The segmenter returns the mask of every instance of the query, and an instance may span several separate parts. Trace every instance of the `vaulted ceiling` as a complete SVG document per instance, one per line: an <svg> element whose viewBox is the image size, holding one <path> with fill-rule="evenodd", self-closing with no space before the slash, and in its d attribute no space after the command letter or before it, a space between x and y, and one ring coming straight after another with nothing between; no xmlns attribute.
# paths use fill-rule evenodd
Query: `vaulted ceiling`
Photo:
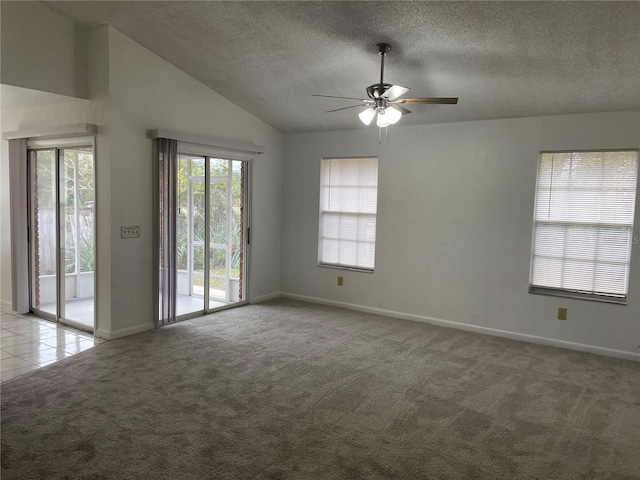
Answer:
<svg viewBox="0 0 640 480"><path fill-rule="evenodd" d="M358 108L332 113L325 110L351 105L350 101L311 97L312 93L366 98L365 87L379 81L379 57L375 47L378 42L389 42L393 47L386 61L385 81L411 87L410 96L458 96L459 105L412 105L413 113L400 120L403 125L602 111L640 110L640 2L396 2L275 2L103 1L74 1L46 3L89 29L104 23L112 26L240 106L284 132L334 129L365 128L357 118Z"/></svg>

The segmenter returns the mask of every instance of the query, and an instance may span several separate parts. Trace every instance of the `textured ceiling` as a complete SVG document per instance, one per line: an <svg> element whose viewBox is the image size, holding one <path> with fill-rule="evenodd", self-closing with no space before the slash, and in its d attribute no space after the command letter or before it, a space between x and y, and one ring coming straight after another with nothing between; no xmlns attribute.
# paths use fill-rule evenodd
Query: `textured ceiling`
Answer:
<svg viewBox="0 0 640 480"><path fill-rule="evenodd" d="M89 28L104 23L112 26L271 125L285 132L363 127L357 117L358 109L326 114L326 110L348 105L350 101L313 98L311 93L365 97L365 87L379 80L379 59L374 45L385 40L393 46L386 62L385 81L411 87L410 96L459 96L459 105L412 105L413 114L401 119L402 125L601 111L640 110L640 2L234 2L71 1L47 3L55 9Z"/></svg>

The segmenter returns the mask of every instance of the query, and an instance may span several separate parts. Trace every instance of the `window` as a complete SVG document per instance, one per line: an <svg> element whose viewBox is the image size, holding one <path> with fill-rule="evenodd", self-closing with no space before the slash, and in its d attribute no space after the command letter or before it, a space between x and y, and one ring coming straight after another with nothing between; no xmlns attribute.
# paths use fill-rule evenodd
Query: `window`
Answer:
<svg viewBox="0 0 640 480"><path fill-rule="evenodd" d="M638 169L638 151L602 151L542 152L539 159L530 280L530 292L594 299L619 303L626 303L628 287L630 258L633 241L633 225Z"/></svg>
<svg viewBox="0 0 640 480"><path fill-rule="evenodd" d="M374 157L364 158L323 158L321 166L320 218L319 239L319 264L324 265L373 271L375 258L378 163L378 159Z"/></svg>

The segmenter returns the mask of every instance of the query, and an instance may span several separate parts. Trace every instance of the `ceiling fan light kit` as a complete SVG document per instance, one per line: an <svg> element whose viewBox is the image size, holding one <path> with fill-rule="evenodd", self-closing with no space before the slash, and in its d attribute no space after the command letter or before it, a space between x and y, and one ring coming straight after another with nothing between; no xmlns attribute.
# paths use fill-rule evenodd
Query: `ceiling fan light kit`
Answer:
<svg viewBox="0 0 640 480"><path fill-rule="evenodd" d="M376 115L376 110L371 107L368 107L368 108L361 112L359 115L360 120L366 125L369 125L373 119Z"/></svg>
<svg viewBox="0 0 640 480"><path fill-rule="evenodd" d="M376 124L380 129L396 123L404 116L412 112L400 104L456 104L459 99L454 97L442 98L429 97L407 98L399 98L411 89L403 86L384 83L384 60L391 48L389 44L381 43L376 46L381 59L380 82L367 87L366 91L369 98L363 99L348 97L325 95L312 95L319 97L358 100L362 103L327 111L331 112L364 106L368 107L358 114L363 124L369 126L376 117Z"/></svg>

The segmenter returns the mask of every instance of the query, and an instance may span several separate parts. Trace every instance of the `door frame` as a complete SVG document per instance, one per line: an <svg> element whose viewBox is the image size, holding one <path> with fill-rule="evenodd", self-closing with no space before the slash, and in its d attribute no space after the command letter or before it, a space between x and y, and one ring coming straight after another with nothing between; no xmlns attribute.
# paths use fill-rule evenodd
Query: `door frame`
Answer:
<svg viewBox="0 0 640 480"><path fill-rule="evenodd" d="M188 149L183 150L178 149L177 154L178 160L180 155L203 158L205 169L204 175L205 195L205 218L204 261L205 268L204 277L204 290L203 309L176 316L176 321L185 320L248 304L250 284L249 278L251 199L252 176L251 171L251 161L247 159L237 158L232 154L228 155L211 155L196 153L190 153ZM210 161L213 157L230 162L226 179L227 193L227 206L231 205L230 194L232 189L233 167L233 162L241 162L244 169L244 175L242 193L243 210L242 215L243 241L243 299L236 302L231 302L229 289L230 283L230 255L226 255L226 279L225 304L210 308L210 253L211 249L210 226L211 199L210 194L211 184ZM189 164L189 175L187 191L189 210L193 204L192 194L194 179L200 180L201 176L191 177L191 164ZM193 284L191 277L193 266L193 246L190 241L188 252L189 284L190 292ZM193 225L190 217L189 224L189 235L193 236ZM231 211L227 212L227 224L230 225ZM227 243L230 236L230 229L227 227ZM229 242L226 249L227 253L231 250ZM177 284L175 294L177 302Z"/></svg>
<svg viewBox="0 0 640 480"><path fill-rule="evenodd" d="M56 139L28 139L26 154L27 166L26 170L27 190L27 231L28 253L28 287L29 311L35 315L45 319L91 333L95 333L97 326L97 308L98 300L97 296L98 260L98 219L96 152L95 136L83 137L58 138ZM65 301L66 279L64 258L61 254L62 236L61 230L62 224L61 184L63 177L61 173L65 163L61 159L61 155L64 150L91 147L93 158L94 210L93 229L94 266L93 291L93 318L92 327L60 316L62 310L61 306ZM33 306L34 273L33 256L33 229L34 213L33 206L32 161L31 152L53 150L55 161L55 231L56 279L56 313L52 314ZM76 261L76 275L79 275L79 266Z"/></svg>
<svg viewBox="0 0 640 480"><path fill-rule="evenodd" d="M232 162L235 161L242 162L244 169L244 182L242 195L242 199L244 207L242 214L243 240L243 292L244 296L242 300L212 308L208 308L205 312L205 314L213 313L235 307L249 304L251 282L249 282L251 239L250 235L251 229L251 213L252 209L251 202L252 180L251 170L252 168L252 160L234 158L233 155L219 155L215 157L211 156L206 156L206 158L218 158ZM207 300L206 305L210 305L208 297L208 283L209 275L206 275L207 289L206 288ZM229 293L230 275L228 275L226 297L229 298ZM230 270L230 259L228 255L226 265L228 273ZM230 177L228 183L228 192L231 190L232 184ZM207 241L208 239L210 229L206 229ZM207 195L207 205L210 203L209 195ZM206 168L209 169L209 162L205 162ZM232 177L232 167L229 171L229 176ZM229 237L230 228L227 231L227 240ZM227 251L231 247L227 245ZM208 257L209 248L206 251ZM209 265L207 257L206 265ZM229 219L230 215L226 217Z"/></svg>

